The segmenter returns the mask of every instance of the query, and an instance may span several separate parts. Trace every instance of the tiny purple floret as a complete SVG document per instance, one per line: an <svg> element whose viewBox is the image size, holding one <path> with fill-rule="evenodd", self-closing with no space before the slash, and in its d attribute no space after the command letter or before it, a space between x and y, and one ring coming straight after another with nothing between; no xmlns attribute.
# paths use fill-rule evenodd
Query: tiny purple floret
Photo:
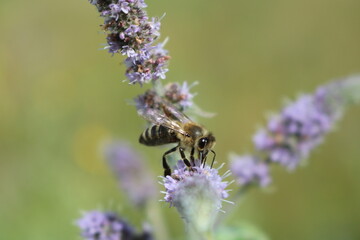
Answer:
<svg viewBox="0 0 360 240"><path fill-rule="evenodd" d="M271 178L269 172L268 165L265 163L260 161L257 157L250 155L245 155L241 156L233 155L231 158L230 167L232 174L240 185L258 184L262 187L268 186L271 182Z"/></svg>

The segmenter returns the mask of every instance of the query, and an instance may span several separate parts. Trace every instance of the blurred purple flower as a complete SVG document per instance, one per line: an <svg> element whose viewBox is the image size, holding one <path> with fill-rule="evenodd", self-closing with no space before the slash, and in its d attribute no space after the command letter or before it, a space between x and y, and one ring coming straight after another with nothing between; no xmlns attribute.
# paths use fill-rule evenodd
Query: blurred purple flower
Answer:
<svg viewBox="0 0 360 240"><path fill-rule="evenodd" d="M137 206L141 206L145 204L149 199L154 197L157 191L155 186L154 179L146 167L142 156L133 149L126 143L118 141L110 144L105 148L105 153L110 167L113 172L117 178L121 187L125 192L128 196L133 204Z"/></svg>
<svg viewBox="0 0 360 240"><path fill-rule="evenodd" d="M81 229L81 233L82 237L86 240L114 240L131 239L134 234L133 230L128 224L123 221L114 213L106 213L98 211L91 211L83 214L82 218L76 221L77 226Z"/></svg>
<svg viewBox="0 0 360 240"><path fill-rule="evenodd" d="M348 86L358 86L360 81L359 78L352 78L333 82L329 84L319 87L314 94L301 95L295 102L289 104L282 110L280 114L273 116L269 121L266 129L261 129L254 135L253 140L256 150L260 151L264 153L267 161L277 162L291 170L295 168L299 164L302 159L306 159L311 151L323 141L326 134L332 130L336 122L342 115L347 104L352 97L345 97L352 87Z"/></svg>
<svg viewBox="0 0 360 240"><path fill-rule="evenodd" d="M152 234L149 227L144 227L143 232L139 234L127 223L120 218L116 213L110 212L103 212L95 210L93 211L85 212L82 217L76 221L76 225L81 229L81 236L86 240L152 240L153 238Z"/></svg>
<svg viewBox="0 0 360 240"><path fill-rule="evenodd" d="M271 178L269 172L268 165L265 163L260 161L260 159L254 156L250 155L246 155L240 156L236 155L232 155L231 158L230 167L232 174L240 185L246 185L256 183L263 187L264 187L271 183Z"/></svg>

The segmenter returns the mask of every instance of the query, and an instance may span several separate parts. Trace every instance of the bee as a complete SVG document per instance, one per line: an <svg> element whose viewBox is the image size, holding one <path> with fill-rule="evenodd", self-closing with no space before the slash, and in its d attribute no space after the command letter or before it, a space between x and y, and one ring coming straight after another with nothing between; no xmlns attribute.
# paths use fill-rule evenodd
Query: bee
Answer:
<svg viewBox="0 0 360 240"><path fill-rule="evenodd" d="M171 170L166 160L167 155L176 151L179 150L180 155L185 164L190 168L195 165L195 159L194 155L197 154L197 159L200 159L201 164L205 164L207 154L211 151L214 155L211 166L213 165L216 155L216 154L212 149L215 144L215 138L211 132L210 132L202 126L194 122L188 117L174 106L167 102L163 101L159 104L159 108L147 108L139 109L137 113L154 125L147 128L139 137L139 142L147 146L156 146L173 143L178 143L177 146L165 152L162 157L162 163L164 170L164 176L171 175ZM186 157L185 152L190 152L190 162Z"/></svg>

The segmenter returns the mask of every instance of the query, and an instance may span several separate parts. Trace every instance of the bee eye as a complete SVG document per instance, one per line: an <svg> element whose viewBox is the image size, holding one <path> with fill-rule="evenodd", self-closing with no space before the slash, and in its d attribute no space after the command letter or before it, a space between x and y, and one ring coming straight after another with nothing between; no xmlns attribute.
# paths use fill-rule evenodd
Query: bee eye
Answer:
<svg viewBox="0 0 360 240"><path fill-rule="evenodd" d="M208 138L201 138L198 143L198 146L200 149L204 149L208 142Z"/></svg>

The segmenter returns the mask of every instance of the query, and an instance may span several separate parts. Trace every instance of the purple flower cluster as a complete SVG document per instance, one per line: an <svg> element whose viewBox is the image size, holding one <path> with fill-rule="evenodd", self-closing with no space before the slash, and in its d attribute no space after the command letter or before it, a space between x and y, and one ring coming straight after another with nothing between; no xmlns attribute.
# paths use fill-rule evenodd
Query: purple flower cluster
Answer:
<svg viewBox="0 0 360 240"><path fill-rule="evenodd" d="M198 233L204 233L210 230L214 225L218 213L222 207L222 203L228 196L228 190L224 190L229 184L228 182L224 182L223 179L229 175L229 171L222 176L218 175L218 169L213 169L208 166L204 166L199 163L199 161L195 161L195 165L190 168L186 167L183 161L179 161L177 167L171 176L163 177L163 183L166 190L164 200L177 209L183 219Z"/></svg>
<svg viewBox="0 0 360 240"><path fill-rule="evenodd" d="M330 84L331 88L325 87L321 87L314 95L304 95L298 98L298 100L285 107L280 114L272 117L269 122L266 129L261 129L254 135L253 139L256 149L265 153L268 161L277 162L291 170L297 166L301 160L307 158L311 150L320 144L323 140L325 135L331 130L339 115L341 108L341 103L335 110L333 106L330 108L327 99L332 96L331 89L336 86Z"/></svg>
<svg viewBox="0 0 360 240"><path fill-rule="evenodd" d="M137 109L161 109L161 104L165 102L168 103L173 104L178 110L182 111L194 105L192 100L195 94L190 93L190 88L195 84L188 85L186 81L181 85L178 83L169 83L162 89L160 93L152 89L146 91L144 94L140 95L134 99L135 103Z"/></svg>
<svg viewBox="0 0 360 240"><path fill-rule="evenodd" d="M132 57L128 57L125 61L126 67L127 65L126 75L129 80L131 84L139 83L141 85L145 83L159 79L166 79L165 73L169 70L166 67L167 62L170 58L168 55L167 51L163 49L163 44L158 44L158 45L151 47L145 49L142 53L145 57L140 57L136 56Z"/></svg>
<svg viewBox="0 0 360 240"><path fill-rule="evenodd" d="M259 129L253 137L256 152L255 155L232 156L231 166L231 170L240 185L248 185L256 182L263 187L269 184L271 180L269 173L269 164L274 162L282 165L292 171L302 160L307 158L312 150L316 147L323 141L326 134L332 130L335 124L343 114L346 107L350 104L360 101L360 80L359 76L353 76L348 78L338 80L322 86L318 87L315 93L300 96L297 100L285 106L280 113L271 117L266 128Z"/></svg>
<svg viewBox="0 0 360 240"><path fill-rule="evenodd" d="M211 168L207 165L201 165L198 160L194 162L197 164L190 169L182 162L184 161L179 161L174 171L171 176L163 177L163 183L166 190L164 200L172 206L179 207L183 198L188 193L189 189L200 188L204 189L214 194L218 199L222 200L228 197L228 190L225 190L229 183L222 180L228 176L228 172L221 176L218 173L218 169ZM221 204L215 207L219 210L221 209Z"/></svg>
<svg viewBox="0 0 360 240"><path fill-rule="evenodd" d="M182 86L178 83L170 83L165 86L164 95L164 96L167 100L173 104L175 104L180 109L186 109L192 106L193 104L192 98L196 95L191 93L190 94L190 90L195 84L196 86L197 82L192 83L194 84L188 85L187 82L183 82Z"/></svg>
<svg viewBox="0 0 360 240"><path fill-rule="evenodd" d="M103 29L108 33L107 38L108 45L106 48L111 53L120 53L127 56L125 63L127 67L126 75L132 85L138 83L141 85L151 81L165 78L165 73L169 70L166 68L169 58L168 53L163 48L163 44L154 45L155 40L160 36L160 21L155 18L149 19L145 10L146 5L143 0L90 0L91 3L96 6L101 15L104 19Z"/></svg>
<svg viewBox="0 0 360 240"><path fill-rule="evenodd" d="M133 204L137 206L144 206L149 199L153 198L156 194L156 187L152 177L146 168L143 158L133 149L126 143L118 141L120 142L115 142L107 146L105 150L106 157L108 161L110 167L113 172L118 180L119 184L128 196Z"/></svg>
<svg viewBox="0 0 360 240"><path fill-rule="evenodd" d="M127 223L122 220L114 213L108 212L110 213L106 213L99 211L89 211L91 212L84 213L82 217L76 222L77 226L81 229L81 233L82 237L86 240L113 240L130 239L134 234L134 230Z"/></svg>
<svg viewBox="0 0 360 240"><path fill-rule="evenodd" d="M271 178L269 174L269 169L266 163L260 161L260 159L255 156L251 155L245 155L241 156L233 155L231 157L230 168L232 173L235 177L238 183L243 186L249 184L258 183L261 187L265 187L271 183Z"/></svg>
<svg viewBox="0 0 360 240"><path fill-rule="evenodd" d="M81 229L81 236L86 240L154 240L151 232L149 228L144 228L143 233L136 233L134 229L127 223L119 217L116 213L110 212L103 212L95 210L93 211L85 212L82 217L76 221L76 225Z"/></svg>
<svg viewBox="0 0 360 240"><path fill-rule="evenodd" d="M137 111L138 110L143 109L141 110L152 109L160 109L161 107L161 105L162 99L155 90L149 89L144 94L137 96L134 100Z"/></svg>

